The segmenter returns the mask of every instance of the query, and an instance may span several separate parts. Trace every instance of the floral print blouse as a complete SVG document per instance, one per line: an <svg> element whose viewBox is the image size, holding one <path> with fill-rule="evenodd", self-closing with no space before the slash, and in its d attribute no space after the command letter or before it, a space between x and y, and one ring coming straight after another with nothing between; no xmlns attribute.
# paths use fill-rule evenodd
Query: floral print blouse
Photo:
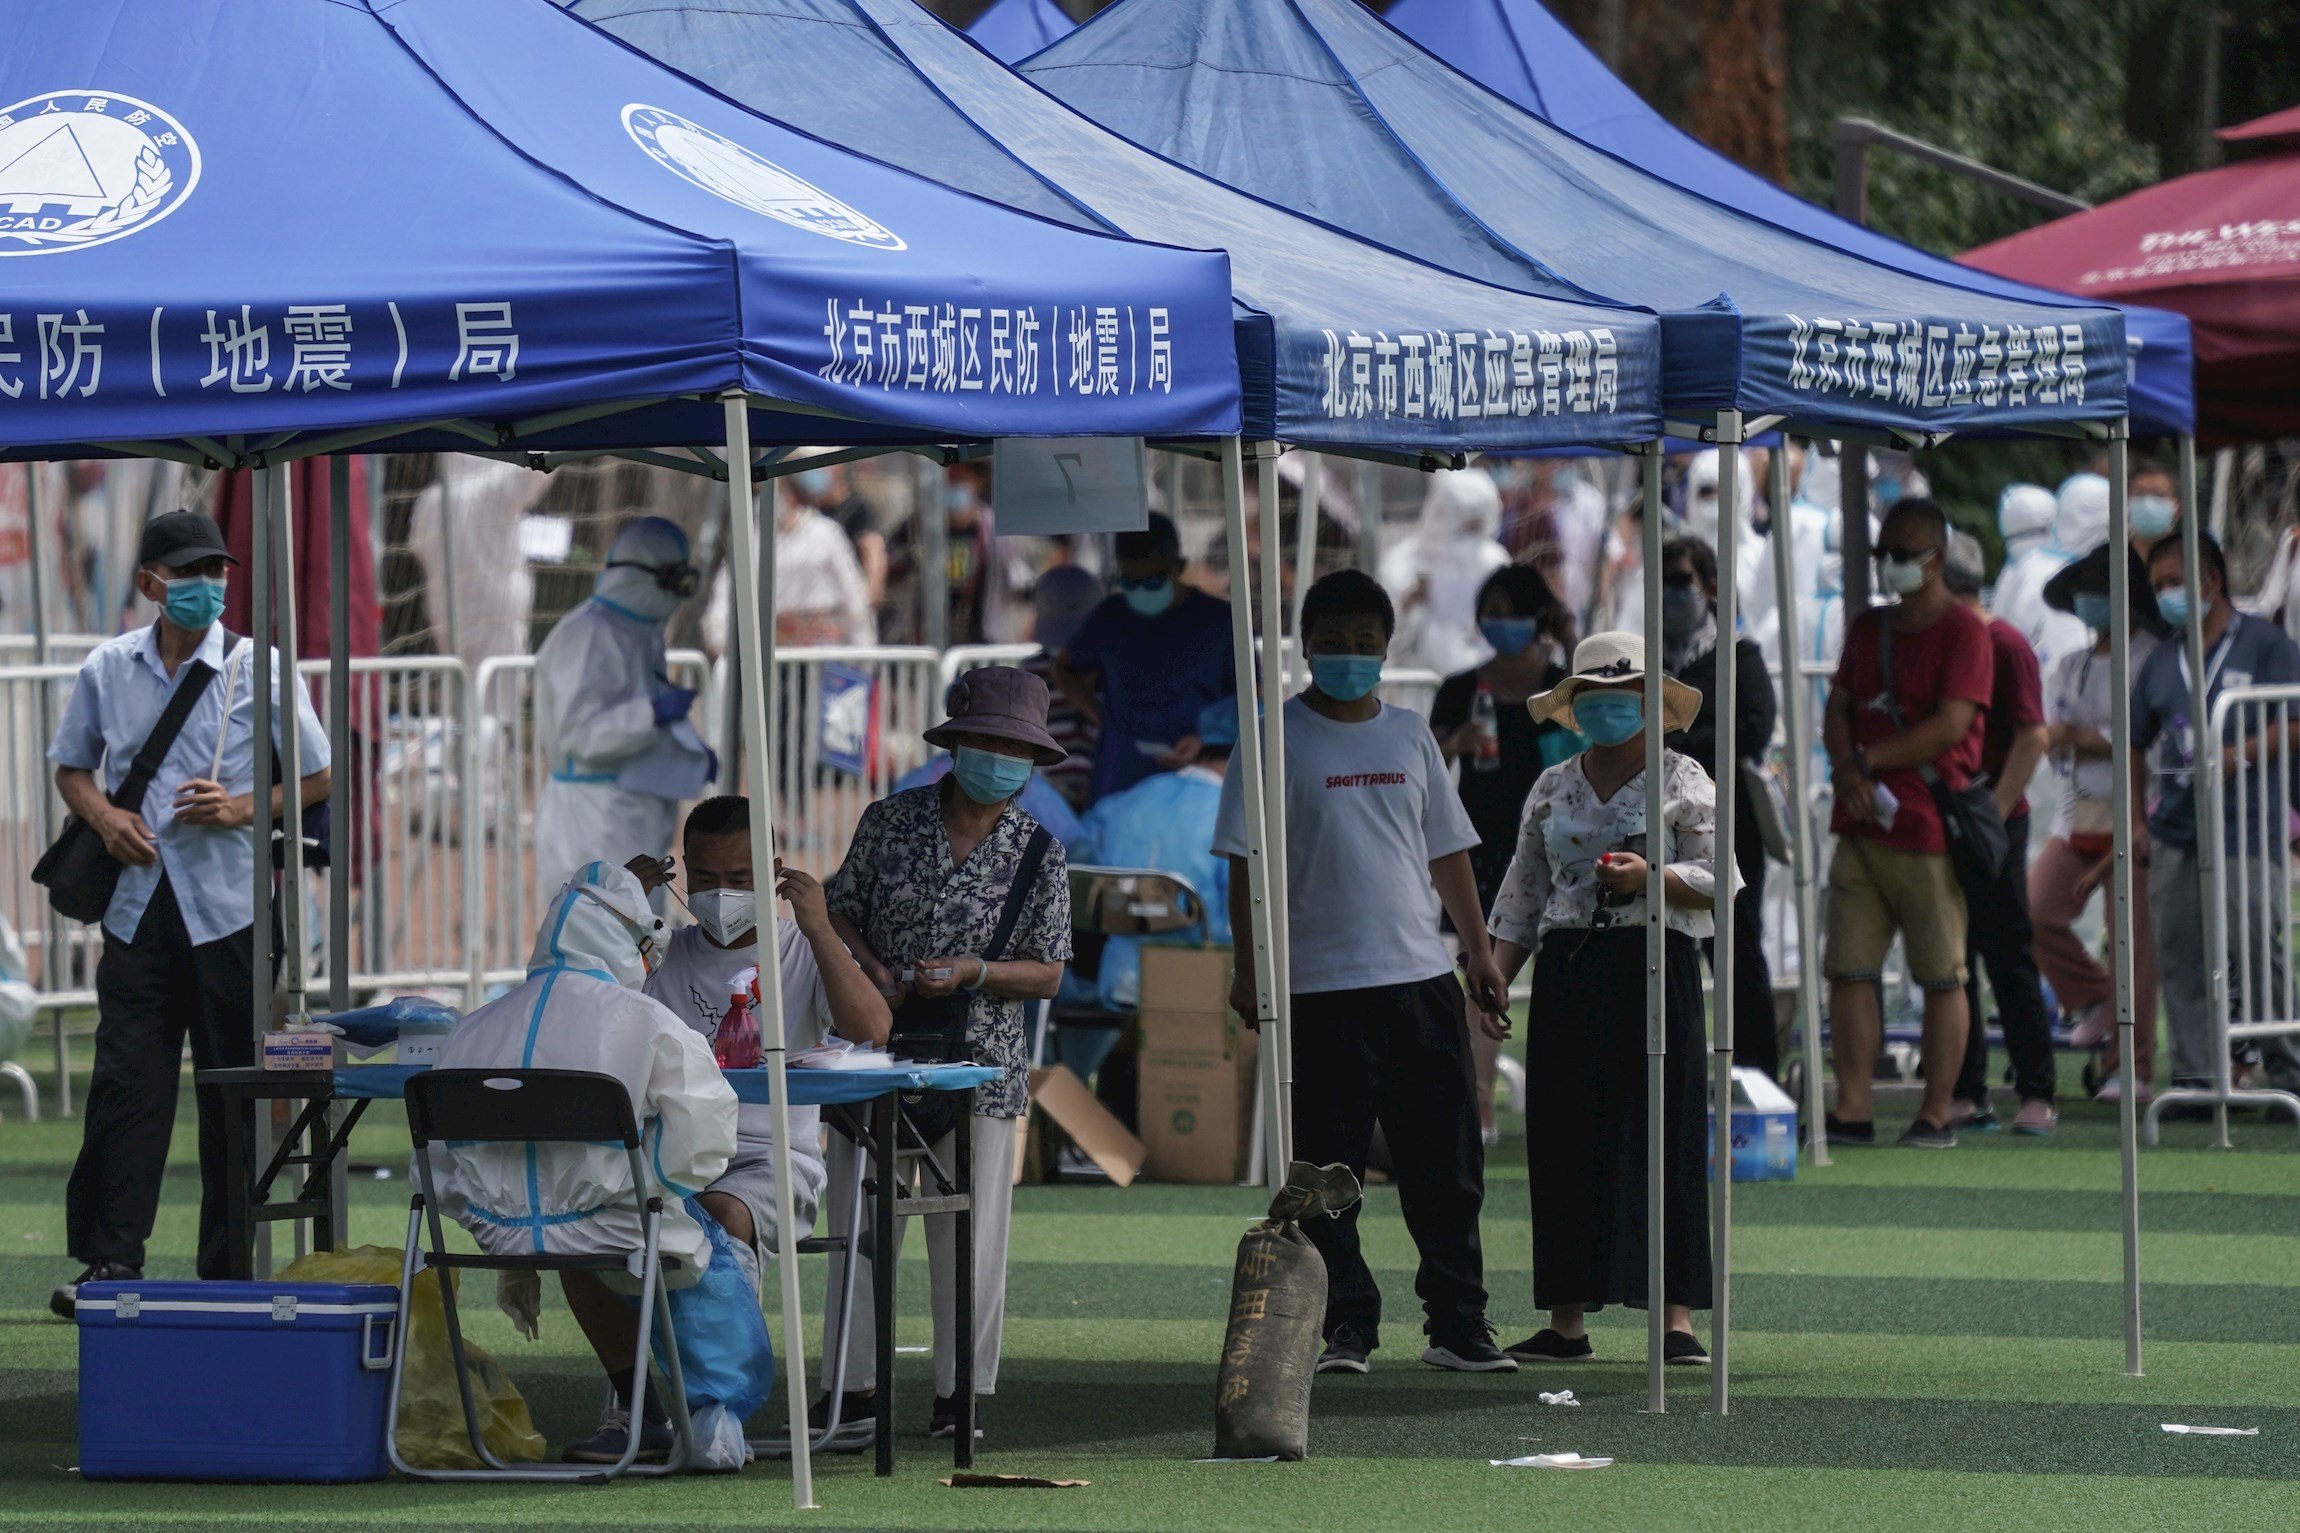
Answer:
<svg viewBox="0 0 2300 1533"><path fill-rule="evenodd" d="M898 972L928 957L980 955L996 931L1025 846L1040 822L1011 801L1003 816L962 865L955 866L940 811L941 794L957 786L948 779L889 796L864 810L845 860L826 886L827 906L853 922L881 963ZM991 1117L1021 1117L1027 1109L1028 1047L1022 1000L972 992L966 1037L975 1061L1003 1067L1003 1077L977 1090L974 1112ZM1064 848L1059 840L1050 842L1003 959L1066 963L1072 956L1071 913Z"/></svg>
<svg viewBox="0 0 2300 1533"><path fill-rule="evenodd" d="M1599 798L1578 755L1549 769L1537 781L1526 802L1517 848L1488 922L1493 936L1531 950L1551 928L1596 925L1603 888L1595 876L1596 859L1645 834L1645 774L1641 769L1608 798ZM1715 898L1715 786L1706 772L1687 756L1664 752L1664 810L1670 833L1668 866L1691 891ZM1671 904L1666 914L1667 928L1699 939L1714 935L1712 913ZM1632 901L1605 910L1606 925L1642 925L1648 905L1642 888Z"/></svg>

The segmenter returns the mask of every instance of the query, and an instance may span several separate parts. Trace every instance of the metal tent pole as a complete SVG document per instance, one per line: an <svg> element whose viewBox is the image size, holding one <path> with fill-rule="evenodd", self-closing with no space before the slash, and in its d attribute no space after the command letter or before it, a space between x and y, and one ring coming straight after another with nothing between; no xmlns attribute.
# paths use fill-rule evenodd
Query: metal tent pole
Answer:
<svg viewBox="0 0 2300 1533"><path fill-rule="evenodd" d="M1814 883L1816 868L1808 785L1811 746L1795 594L1794 537L1785 435L1781 448L1771 456L1768 499L1774 508L1770 541L1774 568L1782 675L1781 707L1788 744L1786 759L1798 952L1799 1018L1804 1064L1805 1112L1812 1164L1829 1166L1823 1100L1819 964Z"/></svg>
<svg viewBox="0 0 2300 1533"><path fill-rule="evenodd" d="M275 609L280 655L279 755L281 764L282 840L285 867L281 887L284 973L287 1015L294 1017L307 1013L306 978L308 947L304 926L306 888L300 810L302 771L299 699L301 688L296 610L297 564L293 531L293 464L273 472L275 511L272 522L278 541L274 576L278 595ZM309 1225L301 1219L294 1222L294 1245L298 1258L308 1250ZM265 834L259 830L259 859L266 854Z"/></svg>
<svg viewBox="0 0 2300 1533"><path fill-rule="evenodd" d="M1359 566L1368 574L1378 575L1382 549L1383 480L1380 465L1362 460L1358 465L1358 500L1361 525Z"/></svg>
<svg viewBox="0 0 2300 1533"><path fill-rule="evenodd" d="M1290 609L1293 630L1300 650L1301 629L1300 614L1309 588L1316 578L1317 533L1322 492L1322 460L1317 454L1303 451L1301 457L1304 477L1298 504L1294 599Z"/></svg>
<svg viewBox="0 0 2300 1533"><path fill-rule="evenodd" d="M352 823L352 778L356 768L351 751L351 650L349 612L350 457L337 455L329 460L328 536L329 540L329 695L328 728L331 761L329 901L329 1010L348 1011L351 1001L351 861L361 843L359 828ZM332 1226L338 1240L348 1244L348 1168L344 1156L331 1157L329 1194ZM328 1121L331 1134L346 1109L331 1108Z"/></svg>
<svg viewBox="0 0 2300 1533"><path fill-rule="evenodd" d="M1714 1306L1712 1314L1712 1410L1723 1415L1730 1410L1730 1247L1734 1034L1742 1022L1735 1005L1735 843L1738 799L1737 698L1739 479L1746 467L1741 455L1742 419L1738 410L1723 410L1717 418L1719 465L1719 592L1715 672L1716 851L1713 862L1714 986L1711 1010L1711 1064L1714 1118L1711 1181ZM1775 535L1786 531L1776 518Z"/></svg>
<svg viewBox="0 0 2300 1533"><path fill-rule="evenodd" d="M2109 445L2110 514L2109 518L2111 723L2113 868L2112 901L2109 926L2113 992L2120 1057L2119 1139L2122 1183L2125 1372L2136 1377L2142 1374L2139 1274L2138 1116L2133 979L2133 923L2132 777L2128 768L2131 733L2130 664L2130 532L2127 489L2129 421L2112 424ZM2189 548L2195 548L2193 503L2185 518ZM2193 465L2193 443L2185 443L2183 466ZM2199 837L2200 846L2218 839L2216 828ZM2192 588L2196 569L2192 559L2187 568Z"/></svg>
<svg viewBox="0 0 2300 1533"><path fill-rule="evenodd" d="M762 610L762 588L772 600L774 571L773 537L761 538L757 527L747 399L739 390L724 396L736 648L742 657L740 706L749 757L759 765L751 794L750 831L756 883L771 891L774 872L775 778L767 733L775 702L770 620ZM776 1179L775 1214L785 1248L778 1254L794 1508L814 1509L799 1272L789 1233L796 1230L791 1165L790 1112L779 944L775 936L772 893L761 904L759 984L762 1055L767 1074ZM881 1252L876 1259L890 1261L893 1253ZM955 1280L972 1283L971 1271Z"/></svg>
<svg viewBox="0 0 2300 1533"><path fill-rule="evenodd" d="M1290 870L1285 794L1286 785L1284 703L1288 694L1284 650L1284 611L1281 580L1283 544L1279 518L1278 444L1257 443L1260 546L1260 579L1264 829L1268 854L1268 883L1273 924L1281 930L1290 925ZM1274 1009L1278 1026L1273 1050L1278 1072L1274 1148L1280 1165L1290 1164L1293 1146L1290 942L1272 941Z"/></svg>
<svg viewBox="0 0 2300 1533"><path fill-rule="evenodd" d="M1646 933L1647 983L1647 1189L1648 1411L1667 1411L1664 1382L1665 1314L1665 1190L1666 942L1664 878L1668 852L1663 790L1662 687L1661 653L1662 441L1657 439L1643 448L1643 573L1645 588L1644 637L1647 658L1645 684L1645 816L1648 868Z"/></svg>
<svg viewBox="0 0 2300 1533"><path fill-rule="evenodd" d="M51 657L51 623L48 606L46 532L39 486L40 463L24 464L31 578L30 601L36 664L46 665ZM64 939L62 923L52 906L42 899L43 942L42 955L43 987L51 991L66 988L62 974ZM60 1008L53 1017L59 1115L68 1118L72 1115L69 1050L64 1013ZM57 793L51 780L39 793L41 846L52 844L57 834L56 814ZM44 681L35 688L37 726L43 750L54 734L50 685Z"/></svg>
<svg viewBox="0 0 2300 1533"><path fill-rule="evenodd" d="M1256 671L1250 602L1244 584L1246 571L1242 442L1230 437L1221 443L1221 472L1231 573L1231 614L1234 672L1240 718L1237 747L1252 917L1250 933L1232 932L1233 944L1249 941L1254 955L1263 1157L1267 1185L1272 1191L1283 1184L1286 1165L1278 1130L1284 1111L1280 1103L1279 1014L1276 1004L1275 958L1282 928L1273 901L1270 874L1271 859L1265 825L1264 761L1255 705Z"/></svg>
<svg viewBox="0 0 2300 1533"><path fill-rule="evenodd" d="M253 830L253 907L251 937L252 1059L260 1062L263 1036L270 1026L274 995L272 940L273 884L269 842L269 806L272 782L273 645L273 615L271 511L273 468L259 467L251 475L249 546L251 735ZM268 1106L255 1109L250 1155L255 1164L269 1164L272 1125ZM270 1225L258 1222L254 1228L253 1275L268 1276L271 1264Z"/></svg>

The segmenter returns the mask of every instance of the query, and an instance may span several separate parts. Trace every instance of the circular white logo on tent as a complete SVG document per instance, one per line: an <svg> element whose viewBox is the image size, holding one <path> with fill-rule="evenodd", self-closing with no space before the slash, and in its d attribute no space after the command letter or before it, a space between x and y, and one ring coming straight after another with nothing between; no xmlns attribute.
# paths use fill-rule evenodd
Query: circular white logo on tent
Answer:
<svg viewBox="0 0 2300 1533"><path fill-rule="evenodd" d="M151 226L179 206L196 186L200 172L198 147L182 125L162 110L132 97L77 89L34 96L0 111L0 257L46 253L95 246Z"/></svg>
<svg viewBox="0 0 2300 1533"><path fill-rule="evenodd" d="M646 153L682 178L724 200L807 231L854 244L895 251L907 248L903 240L875 221L744 146L696 122L660 108L634 103L623 108L625 130Z"/></svg>

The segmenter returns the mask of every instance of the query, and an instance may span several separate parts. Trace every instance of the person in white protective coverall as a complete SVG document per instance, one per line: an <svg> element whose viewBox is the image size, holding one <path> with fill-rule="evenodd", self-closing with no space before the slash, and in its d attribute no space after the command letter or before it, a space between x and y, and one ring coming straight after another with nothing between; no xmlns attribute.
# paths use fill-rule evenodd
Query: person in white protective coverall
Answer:
<svg viewBox="0 0 2300 1533"><path fill-rule="evenodd" d="M1763 471L1745 451L1736 479L1738 622L1745 635L1771 619L1776 604L1769 546L1757 530L1755 519L1757 481ZM1708 449L1693 455L1686 472L1682 519L1687 533L1708 544L1714 552L1720 545L1720 450Z"/></svg>
<svg viewBox="0 0 2300 1533"><path fill-rule="evenodd" d="M1476 595L1487 575L1510 560L1499 540L1501 498L1492 476L1484 468L1434 472L1426 492L1417 531L1382 555L1378 577L1396 605L1397 623L1388 658L1393 669L1428 669L1442 676L1473 668L1494 653L1477 630Z"/></svg>
<svg viewBox="0 0 2300 1533"><path fill-rule="evenodd" d="M503 1143L430 1147L440 1207L492 1255L589 1254L637 1249L644 1238L643 1200L659 1193L665 1201L658 1236L668 1287L694 1286L729 1255L747 1268L750 1316L758 1317L756 1255L748 1246L734 1245L692 1198L724 1173L738 1146L738 1103L704 1038L640 988L667 948L669 935L631 871L595 861L579 869L547 907L524 983L459 1020L441 1047L437 1069L573 1069L606 1074L624 1084L642 1131L651 1187L633 1187L627 1154L621 1145ZM561 1286L581 1328L610 1375L617 1393L594 1436L566 1451L573 1461L614 1462L624 1449L636 1368L636 1314L627 1300L593 1272L563 1272ZM532 1337L538 1329L539 1273L504 1273L498 1300L520 1329ZM660 1460L672 1443L653 1389L648 1390L641 1453Z"/></svg>
<svg viewBox="0 0 2300 1533"><path fill-rule="evenodd" d="M2107 481L2096 474L2078 474L2065 481L2057 495L2033 484L2010 484L2000 495L1998 517L2007 555L1992 594L1990 611L2019 631L2035 652L2046 675L2061 657L2091 649L2092 633L2076 618L2045 603L2044 586L2059 572L2107 541Z"/></svg>
<svg viewBox="0 0 2300 1533"><path fill-rule="evenodd" d="M550 775L538 802L534 832L537 890L555 891L582 865L595 859L620 866L637 853L662 858L670 849L679 801L696 797L716 775L717 760L688 719L696 694L668 680L664 624L699 584L684 532L666 519L649 516L627 524L615 537L591 598L565 615L536 654L535 731Z"/></svg>

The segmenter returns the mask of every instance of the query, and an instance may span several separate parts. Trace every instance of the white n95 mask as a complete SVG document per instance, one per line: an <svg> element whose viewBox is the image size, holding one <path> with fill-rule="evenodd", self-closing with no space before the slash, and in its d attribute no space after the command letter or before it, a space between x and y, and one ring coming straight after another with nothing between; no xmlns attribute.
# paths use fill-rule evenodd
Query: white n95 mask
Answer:
<svg viewBox="0 0 2300 1533"><path fill-rule="evenodd" d="M756 930L756 892L751 890L713 889L693 894L687 902L700 928L709 939L719 946L728 947L739 945Z"/></svg>

